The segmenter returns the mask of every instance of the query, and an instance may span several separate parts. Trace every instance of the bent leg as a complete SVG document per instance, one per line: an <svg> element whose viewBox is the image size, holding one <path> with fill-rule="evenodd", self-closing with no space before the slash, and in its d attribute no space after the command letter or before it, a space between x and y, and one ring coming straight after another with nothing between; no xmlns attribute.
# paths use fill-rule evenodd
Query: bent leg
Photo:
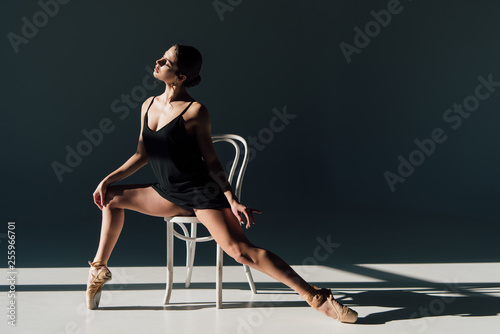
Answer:
<svg viewBox="0 0 500 334"><path fill-rule="evenodd" d="M106 264L118 239L124 224L124 209L127 209L143 213L148 215L161 217L179 215L192 215L189 211L167 200L160 195L148 184L134 184L132 185L112 185L108 187L106 194L106 201L107 205L102 209L102 220L100 240L99 245L94 261Z"/></svg>
<svg viewBox="0 0 500 334"><path fill-rule="evenodd" d="M252 268L262 272L292 288L301 296L308 291L310 285L303 279L284 261L278 256L269 250L255 246L249 241L243 231L237 218L235 217L230 208L223 208L219 209L194 209L196 215L216 241L226 253L235 259L239 263L245 264Z"/></svg>

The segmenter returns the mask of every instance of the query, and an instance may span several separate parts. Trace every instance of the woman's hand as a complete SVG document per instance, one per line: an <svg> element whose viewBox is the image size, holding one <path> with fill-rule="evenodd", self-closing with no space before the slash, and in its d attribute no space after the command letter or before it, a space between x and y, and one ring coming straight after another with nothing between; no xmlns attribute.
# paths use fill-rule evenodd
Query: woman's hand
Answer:
<svg viewBox="0 0 500 334"><path fill-rule="evenodd" d="M231 208L233 213L238 219L240 223L244 223L243 217L246 217L246 229L250 228L251 224L255 224L255 220L254 217L253 212L256 212L260 214L262 213L260 210L248 208L244 205L235 200L231 204Z"/></svg>
<svg viewBox="0 0 500 334"><path fill-rule="evenodd" d="M105 178L99 184L93 194L94 202L98 207L102 210L105 205L106 205L105 200L106 192L109 185Z"/></svg>

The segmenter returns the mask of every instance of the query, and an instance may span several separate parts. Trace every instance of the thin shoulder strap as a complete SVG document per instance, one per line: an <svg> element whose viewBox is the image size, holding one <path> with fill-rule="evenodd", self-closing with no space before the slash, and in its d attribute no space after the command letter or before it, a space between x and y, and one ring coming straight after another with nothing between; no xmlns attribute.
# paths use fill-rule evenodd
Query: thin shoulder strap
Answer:
<svg viewBox="0 0 500 334"><path fill-rule="evenodd" d="M191 102L184 110L180 115L181 116L185 113L194 101L191 101Z"/></svg>
<svg viewBox="0 0 500 334"><path fill-rule="evenodd" d="M148 111L150 107L154 101L154 100L156 96L155 95L151 101L150 105L148 107L147 111Z"/></svg>

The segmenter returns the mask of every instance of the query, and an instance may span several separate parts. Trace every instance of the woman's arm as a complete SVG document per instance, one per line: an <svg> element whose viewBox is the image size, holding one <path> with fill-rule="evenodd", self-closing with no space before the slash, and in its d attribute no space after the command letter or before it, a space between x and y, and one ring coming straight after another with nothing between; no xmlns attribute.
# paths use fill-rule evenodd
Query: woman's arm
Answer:
<svg viewBox="0 0 500 334"><path fill-rule="evenodd" d="M123 165L108 175L104 180L107 185L117 182L129 176L134 173L148 163L147 158L137 152L131 156Z"/></svg>
<svg viewBox="0 0 500 334"><path fill-rule="evenodd" d="M228 201L231 205L239 202L227 178L226 174L214 148L211 136L211 120L208 111L205 106L202 105L196 116L196 121L195 132L197 140L199 146L205 163L212 177L221 188Z"/></svg>
<svg viewBox="0 0 500 334"><path fill-rule="evenodd" d="M262 213L258 210L248 208L240 203L227 179L227 177L214 148L211 135L211 121L208 111L205 106L202 105L195 117L195 132L197 140L199 146L205 163L211 176L219 185L231 206L232 212L242 224L243 222L243 215L245 216L247 221L246 228L248 229L251 225L251 223L255 224L253 212Z"/></svg>

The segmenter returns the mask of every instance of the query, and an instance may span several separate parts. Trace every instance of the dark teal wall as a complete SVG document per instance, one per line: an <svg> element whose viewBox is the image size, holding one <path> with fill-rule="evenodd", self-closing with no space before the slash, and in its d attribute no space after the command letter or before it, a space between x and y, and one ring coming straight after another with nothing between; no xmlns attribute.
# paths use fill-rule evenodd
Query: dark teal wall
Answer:
<svg viewBox="0 0 500 334"><path fill-rule="evenodd" d="M384 262L453 262L498 260L498 167L500 87L499 3L494 1L288 1L232 1L231 9L218 14L212 1L186 1L73 1L46 9L54 15L44 15L38 2L1 3L3 110L0 114L4 146L1 172L3 176L0 245L6 246L7 221L16 221L17 267L84 266L93 258L98 243L101 213L92 200L92 193L101 179L124 163L135 150L140 126L140 105L148 96L162 94L163 86L153 87L152 70L155 60L176 42L197 46L203 55L202 82L190 93L210 109L214 133L237 133L248 139L256 153L248 167L241 202L264 211L247 234L252 242L276 253L292 264L310 264L311 259L321 264ZM160 265L165 262L165 227L161 219L127 211L124 229L109 263L113 265ZM66 164L67 149L75 149L86 138L85 133L101 126L108 130L80 161L74 159L72 170L57 177L52 164ZM256 145L252 138L263 138L277 112L290 114L282 130L272 132L273 139ZM195 264L212 266L216 261L214 244L200 244ZM155 177L147 166L121 183L153 182ZM325 260L315 259L314 250L328 240L337 245ZM176 242L176 266L184 262L184 245ZM37 31L22 27L38 22ZM453 111L459 103L471 110ZM424 142L426 154L414 141ZM121 100L129 94L130 106Z"/></svg>

